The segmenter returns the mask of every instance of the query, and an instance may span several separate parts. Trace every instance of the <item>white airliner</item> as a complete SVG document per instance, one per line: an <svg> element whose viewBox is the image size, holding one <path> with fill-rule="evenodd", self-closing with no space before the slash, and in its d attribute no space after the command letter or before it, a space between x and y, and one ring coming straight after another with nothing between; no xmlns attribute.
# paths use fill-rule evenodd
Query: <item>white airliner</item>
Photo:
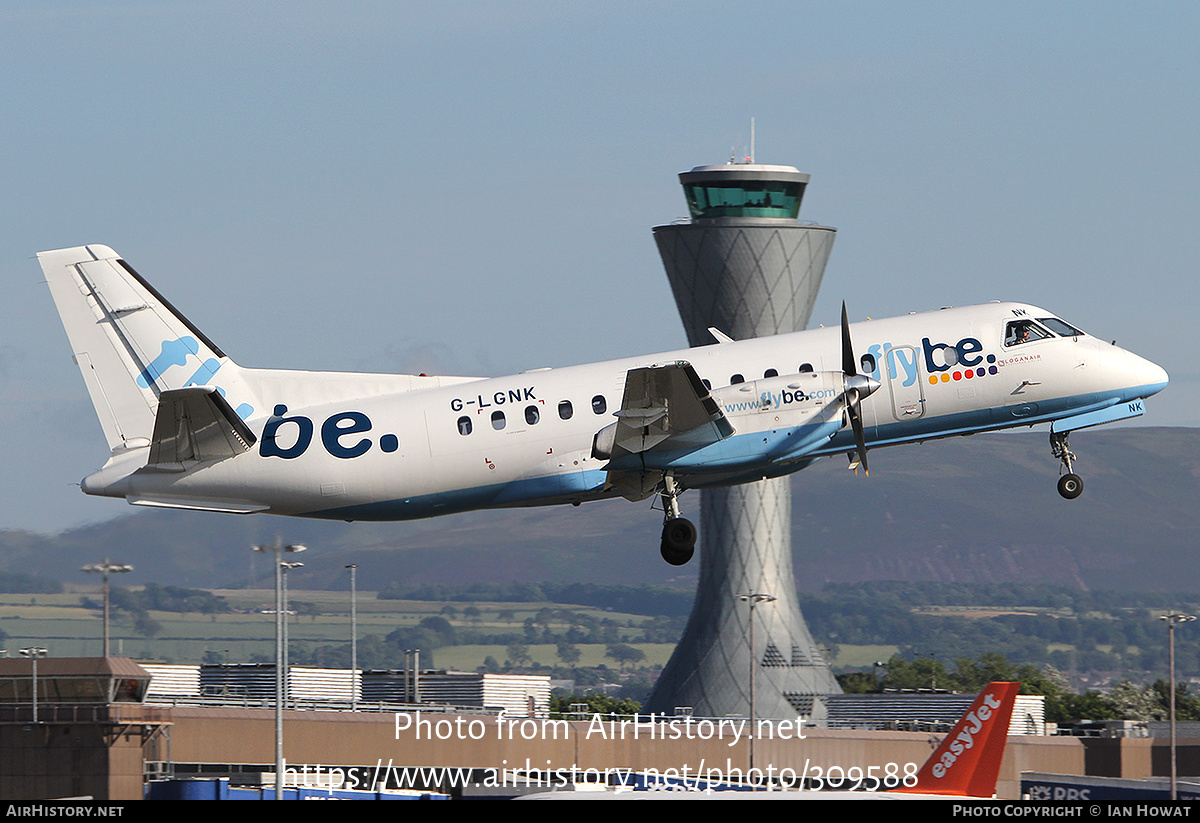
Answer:
<svg viewBox="0 0 1200 823"><path fill-rule="evenodd" d="M491 378L259 370L239 367L107 246L93 245L39 253L39 258L111 451L106 464L81 482L85 493L123 498L134 505L236 513L257 512L342 520L406 520L477 509L584 502L618 495L637 501L659 494L665 511L661 553L670 564L685 564L693 554L696 528L680 514L677 499L682 490L736 484L790 474L829 454L846 454L866 471L868 448L1053 421L1050 446L1062 464L1059 492L1072 499L1083 490L1066 437L1071 430L1143 414L1143 400L1167 386L1167 373L1154 363L1092 337L1042 309L1018 303L992 303L855 324L860 356L855 355L843 306L842 326L737 342L714 328L714 345L640 357Z"/></svg>

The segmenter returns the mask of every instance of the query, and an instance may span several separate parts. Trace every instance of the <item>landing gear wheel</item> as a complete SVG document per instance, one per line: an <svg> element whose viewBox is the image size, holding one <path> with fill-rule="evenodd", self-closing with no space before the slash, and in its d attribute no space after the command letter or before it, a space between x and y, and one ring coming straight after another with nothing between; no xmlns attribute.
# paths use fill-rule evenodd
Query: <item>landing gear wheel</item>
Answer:
<svg viewBox="0 0 1200 823"><path fill-rule="evenodd" d="M1080 476L1072 473L1061 476L1058 482L1057 486L1059 494L1064 498L1070 500L1079 497L1083 490L1083 482Z"/></svg>
<svg viewBox="0 0 1200 823"><path fill-rule="evenodd" d="M1071 451L1068 440L1069 432L1057 433L1051 424L1050 442L1053 455L1060 460L1061 465L1060 472L1064 470L1068 472L1060 477L1057 486L1059 494L1064 498L1070 500L1079 497L1083 489L1083 482L1080 476L1074 473L1073 464L1077 456Z"/></svg>
<svg viewBox="0 0 1200 823"><path fill-rule="evenodd" d="M680 517L667 520L664 524L660 552L664 560L670 565L681 566L689 562L694 553L694 548L697 537L697 531L695 526L690 520Z"/></svg>

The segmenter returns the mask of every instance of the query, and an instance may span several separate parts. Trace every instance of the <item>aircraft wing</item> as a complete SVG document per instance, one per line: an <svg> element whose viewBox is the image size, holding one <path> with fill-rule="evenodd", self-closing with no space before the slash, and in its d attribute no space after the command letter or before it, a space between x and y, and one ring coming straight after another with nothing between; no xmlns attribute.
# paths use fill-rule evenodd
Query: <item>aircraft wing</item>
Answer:
<svg viewBox="0 0 1200 823"><path fill-rule="evenodd" d="M150 447L148 468L169 471L184 471L186 463L219 460L249 451L256 441L254 435L214 386L193 386L161 392Z"/></svg>
<svg viewBox="0 0 1200 823"><path fill-rule="evenodd" d="M671 364L630 369L627 374L621 407L616 413L617 421L597 434L593 448L594 456L610 459L608 486L616 488L629 499L642 499L654 492L662 472L648 473L636 471L636 463L627 458L653 450L694 450L725 439L734 433L733 427L689 363L679 361Z"/></svg>
<svg viewBox="0 0 1200 823"><path fill-rule="evenodd" d="M621 407L616 414L617 420L611 457L635 454L657 448L696 448L717 442L733 434L733 427L715 402L690 364L682 361L666 365L633 369L628 372Z"/></svg>

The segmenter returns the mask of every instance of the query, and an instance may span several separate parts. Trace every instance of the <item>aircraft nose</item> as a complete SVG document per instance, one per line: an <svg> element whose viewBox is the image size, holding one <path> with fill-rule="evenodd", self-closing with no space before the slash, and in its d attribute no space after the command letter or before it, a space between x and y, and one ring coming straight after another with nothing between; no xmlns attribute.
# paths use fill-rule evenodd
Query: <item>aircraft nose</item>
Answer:
<svg viewBox="0 0 1200 823"><path fill-rule="evenodd" d="M1141 364L1142 382L1151 388L1146 396L1158 393L1168 385L1169 381L1169 377L1164 368L1150 361L1143 359Z"/></svg>
<svg viewBox="0 0 1200 823"><path fill-rule="evenodd" d="M1122 367L1128 387L1133 390L1134 396L1145 398L1158 393L1168 385L1169 379L1167 372L1159 365L1125 350L1121 350Z"/></svg>

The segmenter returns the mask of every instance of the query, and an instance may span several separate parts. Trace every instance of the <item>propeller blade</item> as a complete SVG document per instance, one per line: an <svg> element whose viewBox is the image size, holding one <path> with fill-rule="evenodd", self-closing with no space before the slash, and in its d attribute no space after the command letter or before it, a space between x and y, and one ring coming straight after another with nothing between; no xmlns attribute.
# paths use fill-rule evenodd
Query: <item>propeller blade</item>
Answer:
<svg viewBox="0 0 1200 823"><path fill-rule="evenodd" d="M869 476L869 467L867 461L867 452L864 434L859 407L859 399L856 392L854 400L847 408L855 438L857 448L858 462L862 464L866 476Z"/></svg>
<svg viewBox="0 0 1200 823"><path fill-rule="evenodd" d="M860 375L851 340L846 304L843 300L841 322L843 372L846 378L845 394L847 414L850 420L856 443L858 462L862 464L865 474L869 476L865 439L860 410L861 399L870 394L879 386L878 382L868 375ZM857 470L857 462L852 467Z"/></svg>
<svg viewBox="0 0 1200 823"><path fill-rule="evenodd" d="M842 364L844 374L848 377L857 374L858 367L853 350L850 336L846 304L843 300L841 321L842 343Z"/></svg>

